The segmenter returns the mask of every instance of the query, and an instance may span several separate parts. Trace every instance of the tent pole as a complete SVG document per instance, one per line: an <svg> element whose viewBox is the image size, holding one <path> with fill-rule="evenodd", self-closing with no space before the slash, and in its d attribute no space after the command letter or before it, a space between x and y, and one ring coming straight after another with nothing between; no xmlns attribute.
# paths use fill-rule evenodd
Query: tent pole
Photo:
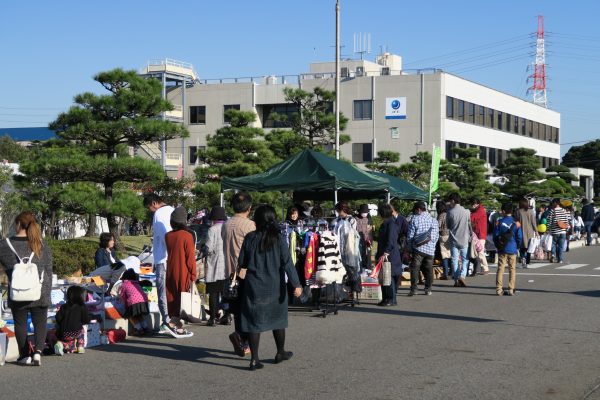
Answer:
<svg viewBox="0 0 600 400"><path fill-rule="evenodd" d="M220 206L223 207L224 207L224 192L221 192L220 195Z"/></svg>
<svg viewBox="0 0 600 400"><path fill-rule="evenodd" d="M387 203L390 204L391 200L391 196L389 190L387 193Z"/></svg>
<svg viewBox="0 0 600 400"><path fill-rule="evenodd" d="M334 204L335 206L338 202L338 192L336 189L334 192Z"/></svg>
<svg viewBox="0 0 600 400"><path fill-rule="evenodd" d="M285 217L286 217L285 213L284 200L284 192L281 192L281 197L282 215L282 221L285 221Z"/></svg>

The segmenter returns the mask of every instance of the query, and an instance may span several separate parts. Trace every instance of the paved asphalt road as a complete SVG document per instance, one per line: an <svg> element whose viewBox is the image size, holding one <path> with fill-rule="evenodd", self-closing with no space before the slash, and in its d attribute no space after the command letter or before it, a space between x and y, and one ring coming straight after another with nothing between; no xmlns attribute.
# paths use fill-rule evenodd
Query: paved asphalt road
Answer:
<svg viewBox="0 0 600 400"><path fill-rule="evenodd" d="M10 363L0 368L0 399L130 398L135 399L201 398L206 399L459 399L600 399L600 363L599 350L600 250L599 246L577 249L567 254L569 268L557 269L558 263L518 272L518 293L512 297L495 295L493 274L468 279L468 288L453 288L450 281L436 281L433 296L406 297L408 289L399 290L398 307L380 308L368 303L324 319L305 313L291 313L287 347L296 353L290 361L277 365L270 363L276 351L271 334L263 334L261 353L266 365L262 371L247 371L248 360L233 355L227 336L231 327L193 326L194 338L179 340L159 337L129 340L125 343L90 349L84 355L44 356L42 368L20 367Z"/></svg>

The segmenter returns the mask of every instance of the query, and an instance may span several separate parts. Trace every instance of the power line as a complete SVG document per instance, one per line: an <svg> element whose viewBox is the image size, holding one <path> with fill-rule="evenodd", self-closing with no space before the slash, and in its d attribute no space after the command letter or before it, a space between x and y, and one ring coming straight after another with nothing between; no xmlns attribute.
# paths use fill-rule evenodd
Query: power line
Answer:
<svg viewBox="0 0 600 400"><path fill-rule="evenodd" d="M532 34L528 34L524 35L520 35L510 38L499 41L489 43L480 45L472 48L465 49L443 54L436 56L425 58L413 61L409 63L405 63L405 65L409 65L418 64L426 61L433 60L438 60L443 58L447 58L452 56L456 56L477 51L481 49L488 49L491 47L518 41L527 38L531 38Z"/></svg>
<svg viewBox="0 0 600 400"><path fill-rule="evenodd" d="M527 58L531 57L531 54L525 54L523 55L516 56L503 60L505 61L494 61L461 69L454 71L454 73L464 73L495 66Z"/></svg>
<svg viewBox="0 0 600 400"><path fill-rule="evenodd" d="M449 62L436 65L436 67L443 68L453 65L458 65L467 63L467 64L473 61L478 61L483 59L487 59L499 56L500 55L508 53L515 53L515 50L523 50L523 46L517 46L519 47L514 47L507 49L503 51L498 51L490 53L483 54L468 58L462 60Z"/></svg>
<svg viewBox="0 0 600 400"><path fill-rule="evenodd" d="M599 139L587 139L589 140L577 141L573 142L561 143L560 146L575 144L581 143L585 143L597 140Z"/></svg>

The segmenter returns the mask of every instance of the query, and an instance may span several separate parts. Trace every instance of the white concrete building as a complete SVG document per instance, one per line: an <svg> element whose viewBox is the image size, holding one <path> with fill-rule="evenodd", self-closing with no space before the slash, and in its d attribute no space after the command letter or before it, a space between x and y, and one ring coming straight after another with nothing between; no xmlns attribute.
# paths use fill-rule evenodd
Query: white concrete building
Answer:
<svg viewBox="0 0 600 400"><path fill-rule="evenodd" d="M350 121L344 133L350 135L352 141L341 147L342 156L360 165L371 161L381 149L400 152L402 164L418 151L431 151L433 145L441 146L443 156L448 159L453 157L451 149L455 147L478 147L482 158L492 167L503 162L511 148L526 147L536 149L543 168L560 163L560 114L556 112L440 70L403 71L401 57L386 53L373 62L362 60L341 61L340 109ZM282 91L284 87L301 88L311 92L316 86L334 91L334 63L311 63L309 72L298 76L267 76L259 78L237 78L208 81L199 80L169 87L164 93L175 105L179 115L170 119L184 122L190 133L190 138L168 141L165 152L180 164L184 175L191 175L198 162L195 152L206 145L206 136L213 133L225 124L224 111L230 108L254 111L257 115L257 125L267 130L286 125L269 117L272 112L289 115L297 111L293 105L286 103Z"/></svg>

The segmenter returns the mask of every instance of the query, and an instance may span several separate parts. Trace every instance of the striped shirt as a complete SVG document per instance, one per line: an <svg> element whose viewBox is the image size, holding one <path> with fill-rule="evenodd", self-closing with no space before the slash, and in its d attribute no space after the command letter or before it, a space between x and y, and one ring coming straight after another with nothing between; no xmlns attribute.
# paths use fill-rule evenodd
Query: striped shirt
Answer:
<svg viewBox="0 0 600 400"><path fill-rule="evenodd" d="M565 234L568 228L569 222L569 215L564 209L559 206L555 207L550 213L548 217L548 229L551 234ZM563 222L568 226L565 228L561 228L557 225L559 221Z"/></svg>

